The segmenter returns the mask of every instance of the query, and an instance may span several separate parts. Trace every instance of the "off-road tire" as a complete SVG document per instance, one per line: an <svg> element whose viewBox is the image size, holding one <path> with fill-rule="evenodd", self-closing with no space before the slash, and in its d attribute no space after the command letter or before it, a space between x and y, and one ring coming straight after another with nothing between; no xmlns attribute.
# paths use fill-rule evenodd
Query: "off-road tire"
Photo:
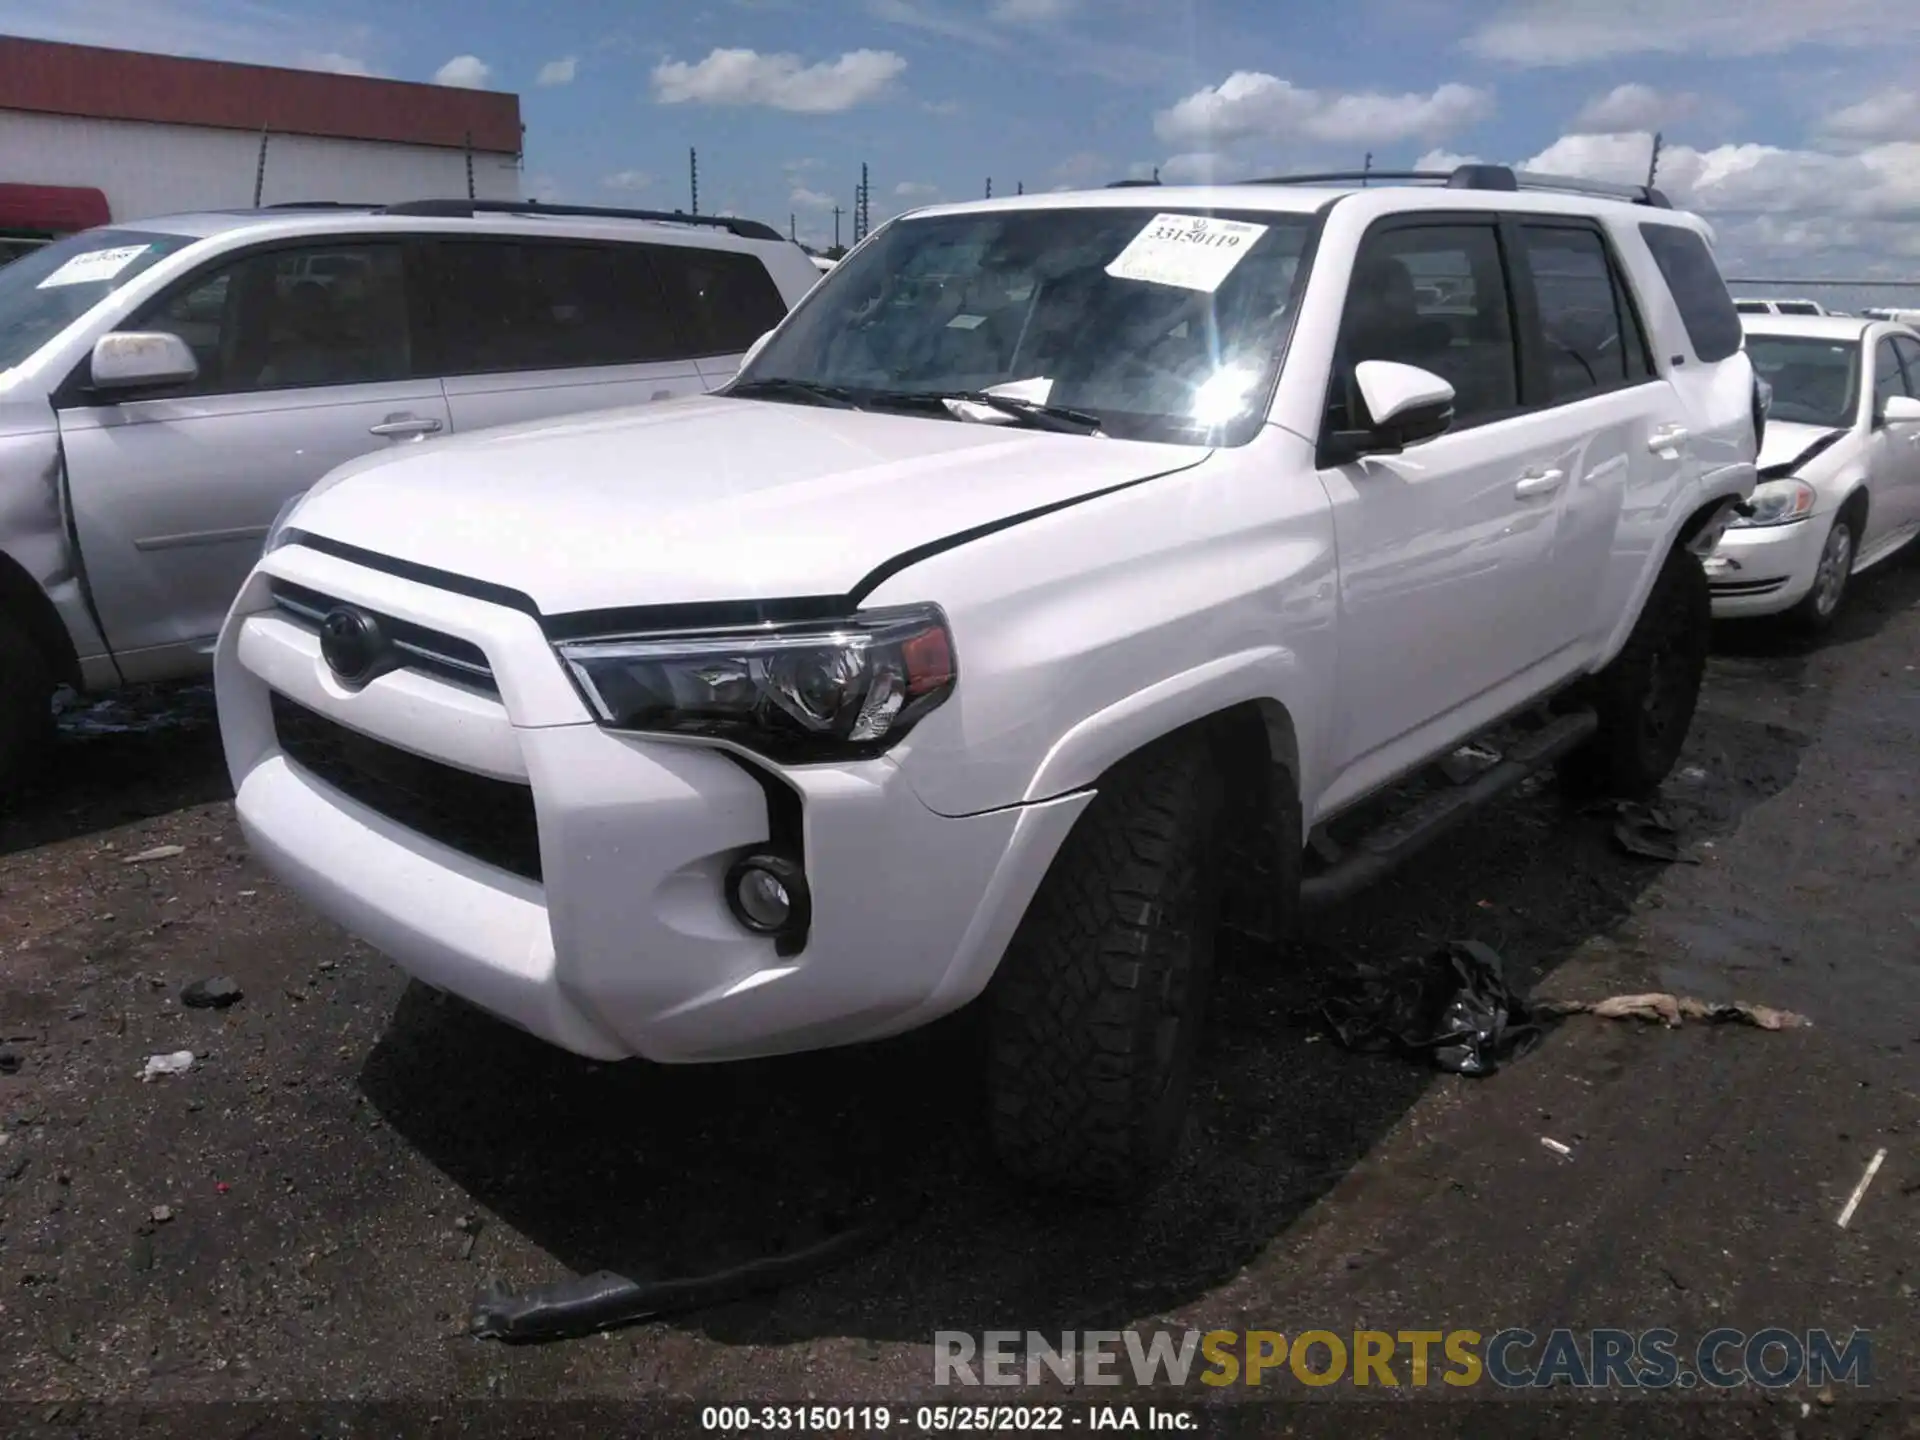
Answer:
<svg viewBox="0 0 1920 1440"><path fill-rule="evenodd" d="M991 1136L1004 1168L1028 1184L1098 1199L1122 1200L1152 1188L1180 1146L1213 976L1220 907L1222 779L1209 747L1197 736L1176 736L1148 748L1107 775L1049 869L1000 965L986 998L986 1074Z"/></svg>
<svg viewBox="0 0 1920 1440"><path fill-rule="evenodd" d="M1640 799L1652 794L1667 777L1680 756L1696 710L1711 639L1711 596L1701 559L1682 545L1669 554L1622 652L1581 690L1579 698L1593 705L1600 721L1598 733L1562 765L1563 776L1582 792L1597 791L1620 798Z"/></svg>
<svg viewBox="0 0 1920 1440"><path fill-rule="evenodd" d="M1802 635L1810 638L1823 635L1830 630L1844 609L1864 518L1856 504L1849 504L1836 515L1824 540L1819 570L1812 588L1783 618ZM1836 545L1845 550L1843 555L1834 554ZM1829 569L1836 566L1839 572L1830 577Z"/></svg>
<svg viewBox="0 0 1920 1440"><path fill-rule="evenodd" d="M35 773L53 739L52 698L55 686L47 661L26 630L6 614L0 613L0 800L11 799Z"/></svg>

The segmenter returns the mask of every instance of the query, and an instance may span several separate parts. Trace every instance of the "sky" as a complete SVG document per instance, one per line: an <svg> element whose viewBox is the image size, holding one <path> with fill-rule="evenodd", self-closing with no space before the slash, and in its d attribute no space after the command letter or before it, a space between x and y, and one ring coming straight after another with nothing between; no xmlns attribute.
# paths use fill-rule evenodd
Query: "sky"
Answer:
<svg viewBox="0 0 1920 1440"><path fill-rule="evenodd" d="M1663 138L1658 181L1673 199L1714 222L1724 268L1736 276L1920 276L1920 7L1877 0L667 0L413 0L403 8L362 0L0 0L0 33L510 91L522 97L526 194L575 202L673 208L689 203L688 148L698 148L700 209L762 218L816 245L852 235L852 208L864 161L873 223L928 201L1083 186L1156 172L1166 181L1227 180L1305 169L1442 167L1470 158L1606 179L1645 180L1656 130Z"/></svg>

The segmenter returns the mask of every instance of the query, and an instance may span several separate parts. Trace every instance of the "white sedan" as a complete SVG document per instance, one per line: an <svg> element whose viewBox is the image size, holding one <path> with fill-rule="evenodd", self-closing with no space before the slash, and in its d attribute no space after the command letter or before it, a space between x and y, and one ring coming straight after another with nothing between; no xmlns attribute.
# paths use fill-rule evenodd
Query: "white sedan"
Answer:
<svg viewBox="0 0 1920 1440"><path fill-rule="evenodd" d="M1750 513L1736 520L1707 562L1714 614L1719 619L1784 614L1807 630L1825 630L1839 613L1850 578L1900 550L1920 532L1920 334L1903 325L1850 318L1743 315L1748 357L1773 391Z"/></svg>

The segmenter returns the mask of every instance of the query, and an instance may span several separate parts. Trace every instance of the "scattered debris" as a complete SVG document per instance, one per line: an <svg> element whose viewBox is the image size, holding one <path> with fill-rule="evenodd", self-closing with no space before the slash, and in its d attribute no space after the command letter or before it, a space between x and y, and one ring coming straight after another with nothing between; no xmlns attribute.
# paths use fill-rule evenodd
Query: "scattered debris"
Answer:
<svg viewBox="0 0 1920 1440"><path fill-rule="evenodd" d="M1571 1158L1572 1149L1563 1143L1549 1137L1541 1136L1541 1142L1544 1147L1565 1158Z"/></svg>
<svg viewBox="0 0 1920 1440"><path fill-rule="evenodd" d="M5 1045L0 1045L0 1074L15 1074L21 1069L24 1062L20 1052L11 1046Z"/></svg>
<svg viewBox="0 0 1920 1440"><path fill-rule="evenodd" d="M152 1207L150 1215L153 1222L157 1224L169 1223L173 1218L173 1212L170 1206L163 1204Z"/></svg>
<svg viewBox="0 0 1920 1440"><path fill-rule="evenodd" d="M230 1186L227 1182L221 1181L217 1181L214 1188L217 1194L224 1195L228 1194L230 1190Z"/></svg>
<svg viewBox="0 0 1920 1440"><path fill-rule="evenodd" d="M1711 1002L1664 993L1618 995L1597 1001L1541 999L1531 1002L1534 1013L1541 1016L1565 1016L1583 1013L1601 1018L1643 1020L1677 1027L1687 1019L1717 1023L1736 1021L1771 1031L1811 1026L1811 1020L1799 1014L1745 1002Z"/></svg>
<svg viewBox="0 0 1920 1440"><path fill-rule="evenodd" d="M1504 1062L1522 1056L1537 1043L1541 1032L1524 1000L1509 988L1500 956L1488 946L1474 941L1453 941L1421 957L1405 960L1391 967L1357 967L1321 1006L1328 1028L1348 1048L1364 1052L1395 1048L1410 1054L1428 1054L1438 1069L1474 1077L1492 1074Z"/></svg>
<svg viewBox="0 0 1920 1440"><path fill-rule="evenodd" d="M1664 810L1641 802L1627 801L1604 801L1588 807L1588 813L1612 814L1615 819L1613 833L1615 841L1625 852L1639 857L1670 863L1699 864L1700 860L1683 846L1678 828Z"/></svg>
<svg viewBox="0 0 1920 1440"><path fill-rule="evenodd" d="M150 1056L141 1075L143 1081L149 1082L159 1077L186 1073L193 1065L195 1057L193 1052L185 1050Z"/></svg>
<svg viewBox="0 0 1920 1440"><path fill-rule="evenodd" d="M1846 1228L1851 1220L1871 1183L1886 1158L1887 1151L1884 1147L1877 1150L1867 1166L1864 1174L1854 1189L1837 1221L1838 1228Z"/></svg>
<svg viewBox="0 0 1920 1440"><path fill-rule="evenodd" d="M476 1217L469 1215L462 1215L455 1220L455 1229L464 1235L477 1235L483 1227L483 1222Z"/></svg>
<svg viewBox="0 0 1920 1440"><path fill-rule="evenodd" d="M226 975L194 981L185 987L181 995L182 1004L190 1008L226 1008L242 998L242 990L236 982Z"/></svg>
<svg viewBox="0 0 1920 1440"><path fill-rule="evenodd" d="M149 849L123 858L122 864L130 865L173 858L185 853L185 846L177 844L171 844L153 847Z"/></svg>
<svg viewBox="0 0 1920 1440"><path fill-rule="evenodd" d="M1438 767L1451 784L1463 785L1478 775L1500 763L1503 758L1500 752L1480 744L1470 744L1458 748L1440 761Z"/></svg>

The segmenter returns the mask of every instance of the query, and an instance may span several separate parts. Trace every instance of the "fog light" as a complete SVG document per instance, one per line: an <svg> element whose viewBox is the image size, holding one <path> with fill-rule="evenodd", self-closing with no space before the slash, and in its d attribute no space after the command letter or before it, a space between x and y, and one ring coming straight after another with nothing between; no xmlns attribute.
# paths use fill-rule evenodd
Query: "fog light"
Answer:
<svg viewBox="0 0 1920 1440"><path fill-rule="evenodd" d="M742 925L758 934L787 934L804 930L809 920L810 900L804 874L798 865L781 856L759 853L743 857L730 868L723 888L730 911Z"/></svg>

